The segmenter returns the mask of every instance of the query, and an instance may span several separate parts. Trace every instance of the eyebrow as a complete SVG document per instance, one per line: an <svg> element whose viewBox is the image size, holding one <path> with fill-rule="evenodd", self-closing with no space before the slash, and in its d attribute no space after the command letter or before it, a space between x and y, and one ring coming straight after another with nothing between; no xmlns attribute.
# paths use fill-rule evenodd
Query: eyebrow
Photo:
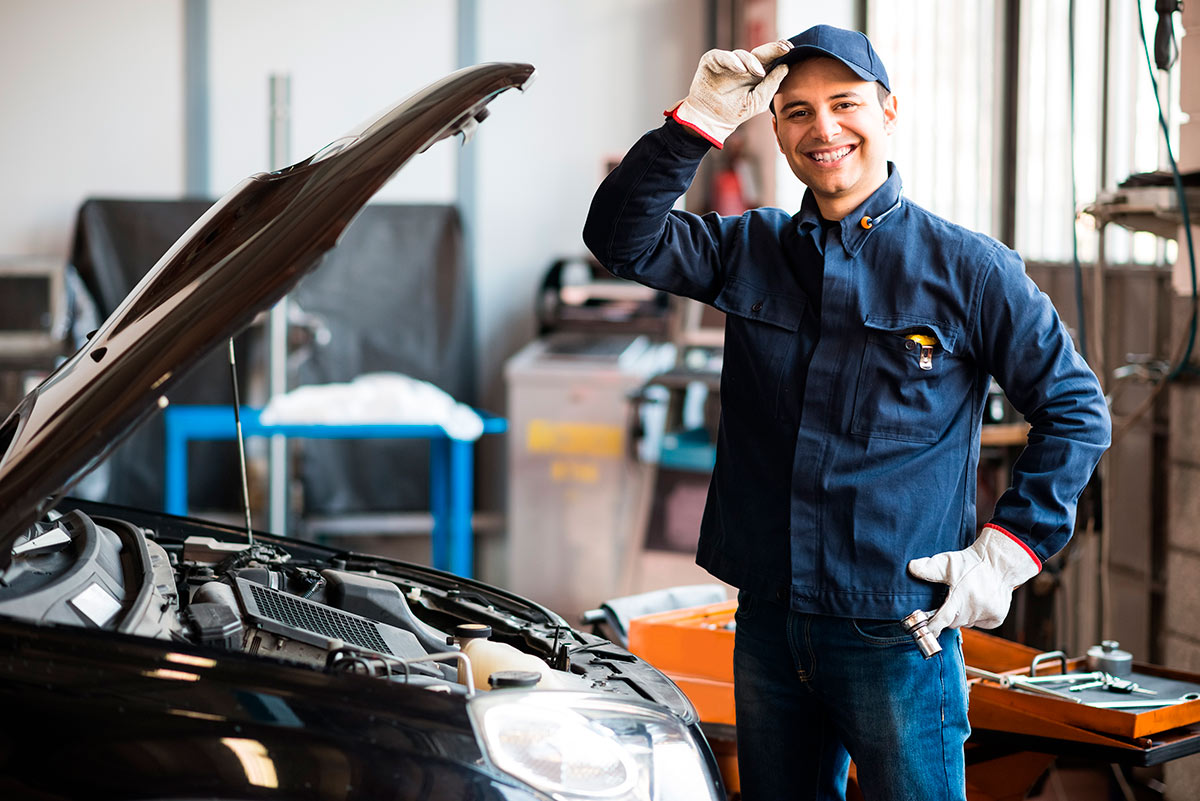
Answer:
<svg viewBox="0 0 1200 801"><path fill-rule="evenodd" d="M842 99L850 99L863 100L862 95L852 90L835 93L827 98L827 102ZM798 106L811 106L812 104L806 100L801 99L792 101L783 105L779 111L784 112Z"/></svg>

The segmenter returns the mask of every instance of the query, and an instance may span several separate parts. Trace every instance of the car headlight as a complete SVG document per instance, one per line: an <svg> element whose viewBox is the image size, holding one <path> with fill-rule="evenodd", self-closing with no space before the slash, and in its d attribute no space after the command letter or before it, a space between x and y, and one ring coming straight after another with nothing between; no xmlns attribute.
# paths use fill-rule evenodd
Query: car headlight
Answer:
<svg viewBox="0 0 1200 801"><path fill-rule="evenodd" d="M485 753L495 767L535 789L562 801L601 799L617 801L717 801L724 796L695 738L679 719L654 705L575 692L501 690L476 695L467 706Z"/></svg>

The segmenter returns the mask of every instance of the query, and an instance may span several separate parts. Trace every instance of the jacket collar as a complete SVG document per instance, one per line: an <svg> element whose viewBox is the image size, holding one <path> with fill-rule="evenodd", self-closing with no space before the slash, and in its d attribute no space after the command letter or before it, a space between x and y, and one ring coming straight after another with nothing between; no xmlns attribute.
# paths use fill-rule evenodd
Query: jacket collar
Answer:
<svg viewBox="0 0 1200 801"><path fill-rule="evenodd" d="M901 206L902 182L898 171L892 162L888 162L888 179L858 207L839 221L840 241L850 258L857 256L868 236L887 220ZM820 232L821 218L813 192L809 188L804 195L800 211L794 217L798 229L802 235L813 235L818 248L822 248Z"/></svg>

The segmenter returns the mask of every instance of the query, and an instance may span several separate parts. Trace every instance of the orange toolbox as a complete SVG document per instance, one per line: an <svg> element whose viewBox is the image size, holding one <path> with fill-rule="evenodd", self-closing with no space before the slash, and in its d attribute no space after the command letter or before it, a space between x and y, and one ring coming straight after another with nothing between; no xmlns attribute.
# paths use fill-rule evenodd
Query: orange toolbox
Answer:
<svg viewBox="0 0 1200 801"><path fill-rule="evenodd" d="M737 794L740 788L737 771L733 685L734 616L737 606L736 599L712 604L651 614L633 618L628 625L628 650L666 673L688 697L697 709L703 730L714 752L728 793Z"/></svg>
<svg viewBox="0 0 1200 801"><path fill-rule="evenodd" d="M703 722L733 726L734 722L733 676L734 616L737 606L736 599L692 608L655 613L634 618L629 623L629 650L667 674L685 693L696 708Z"/></svg>
<svg viewBox="0 0 1200 801"><path fill-rule="evenodd" d="M973 732L966 749L968 797L972 801L1022 798L1057 755L1067 754L1134 765L1153 765L1200 752L1200 700L1155 709L1137 710L1104 709L1013 689L989 680L971 678L970 719ZM734 729L733 664L735 600L635 617L628 624L628 649L666 673L693 702L720 767L729 794L736 796L739 790ZM964 656L967 665L1010 676L1034 674L1032 662L1040 654L1033 648L967 628L963 633ZM1134 662L1134 674L1141 682L1170 681L1200 690L1200 675ZM1060 668L1044 662L1036 674L1086 670L1082 659L1063 657ZM852 769L848 798L856 796Z"/></svg>

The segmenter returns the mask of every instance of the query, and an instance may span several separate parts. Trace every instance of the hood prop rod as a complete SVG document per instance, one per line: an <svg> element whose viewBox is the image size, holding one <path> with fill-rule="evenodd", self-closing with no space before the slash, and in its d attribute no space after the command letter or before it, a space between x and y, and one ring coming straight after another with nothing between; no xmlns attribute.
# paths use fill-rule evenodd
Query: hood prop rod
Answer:
<svg viewBox="0 0 1200 801"><path fill-rule="evenodd" d="M234 340L230 337L229 344L229 360L231 371L233 398L233 405L238 449L244 512L247 538L248 545L252 548L254 544L248 488L247 467L245 448L240 412L240 401L236 367Z"/></svg>

